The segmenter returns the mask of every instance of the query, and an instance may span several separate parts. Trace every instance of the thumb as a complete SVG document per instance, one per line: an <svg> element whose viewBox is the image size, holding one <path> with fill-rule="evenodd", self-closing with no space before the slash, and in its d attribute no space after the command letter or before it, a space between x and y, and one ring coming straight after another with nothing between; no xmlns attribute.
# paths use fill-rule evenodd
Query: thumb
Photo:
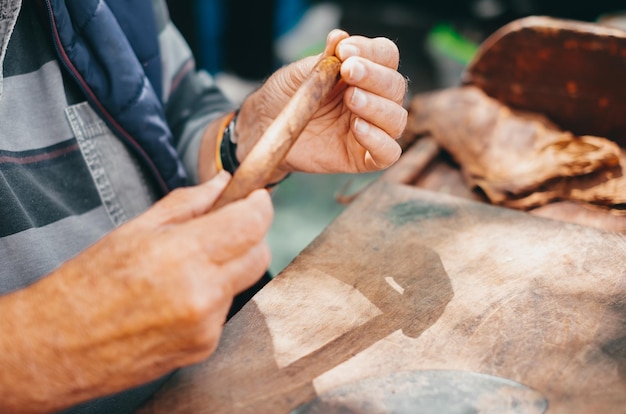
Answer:
<svg viewBox="0 0 626 414"><path fill-rule="evenodd" d="M154 225L178 224L187 221L204 214L209 210L221 194L232 177L227 171L221 171L212 179L202 184L195 186L176 189L159 201L150 209L144 214L145 218Z"/></svg>
<svg viewBox="0 0 626 414"><path fill-rule="evenodd" d="M324 52L322 53L322 57L337 55L336 49L340 41L341 41L349 37L348 33L342 30L338 29L334 29L328 33Z"/></svg>

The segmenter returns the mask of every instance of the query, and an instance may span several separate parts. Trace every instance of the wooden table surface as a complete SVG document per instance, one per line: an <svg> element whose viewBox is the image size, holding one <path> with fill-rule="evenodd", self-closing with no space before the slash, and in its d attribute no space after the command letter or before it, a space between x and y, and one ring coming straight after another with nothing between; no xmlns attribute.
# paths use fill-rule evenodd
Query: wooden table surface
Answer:
<svg viewBox="0 0 626 414"><path fill-rule="evenodd" d="M622 413L626 411L626 236L545 218L382 180L369 187L308 247L226 325L218 351L204 363L180 371L139 413L395 413L424 412L449 413L471 412L516 413Z"/></svg>

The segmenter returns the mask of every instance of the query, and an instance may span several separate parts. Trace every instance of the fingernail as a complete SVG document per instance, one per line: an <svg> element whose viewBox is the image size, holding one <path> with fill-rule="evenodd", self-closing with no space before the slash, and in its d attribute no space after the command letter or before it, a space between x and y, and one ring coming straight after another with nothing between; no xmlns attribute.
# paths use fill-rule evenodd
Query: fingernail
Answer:
<svg viewBox="0 0 626 414"><path fill-rule="evenodd" d="M352 95L351 104L356 108L360 108L365 106L367 102L367 99L364 92L362 92L359 88L355 88Z"/></svg>
<svg viewBox="0 0 626 414"><path fill-rule="evenodd" d="M369 123L365 121L360 118L356 118L354 123L354 127L356 132L362 135L369 133L370 127Z"/></svg>
<svg viewBox="0 0 626 414"><path fill-rule="evenodd" d="M350 67L349 65L350 71L350 80L358 82L364 78L366 70L364 65L361 63L355 60L351 60Z"/></svg>
<svg viewBox="0 0 626 414"><path fill-rule="evenodd" d="M349 57L354 56L358 56L359 54L359 50L356 46L349 44L339 44L338 49L339 57L343 60L347 59Z"/></svg>

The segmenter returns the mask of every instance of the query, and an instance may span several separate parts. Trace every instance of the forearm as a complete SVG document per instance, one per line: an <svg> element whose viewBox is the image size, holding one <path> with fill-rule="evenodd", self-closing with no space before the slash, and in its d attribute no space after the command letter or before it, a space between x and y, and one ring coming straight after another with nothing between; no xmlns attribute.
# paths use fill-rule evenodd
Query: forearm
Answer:
<svg viewBox="0 0 626 414"><path fill-rule="evenodd" d="M206 359L215 349L234 296L254 284L269 266L270 254L264 239L271 223L273 212L269 195L264 191L256 191L245 199L206 214L229 181L225 174L205 184L175 190L143 214L121 226L33 285L0 298L0 413L36 413L57 411L81 402L150 382L178 368ZM223 234L235 235L225 240Z"/></svg>
<svg viewBox="0 0 626 414"><path fill-rule="evenodd" d="M99 397L111 394L148 382L165 374L174 368L160 360L158 355L148 352L169 339L164 336L159 337L156 329L141 336L141 342L131 337L139 325L156 327L160 326L158 307L129 310L128 303L141 304L141 291L124 283L119 276L111 272L101 273L85 260L79 257L29 287L0 298L0 362L0 413L41 413L54 412Z"/></svg>
<svg viewBox="0 0 626 414"><path fill-rule="evenodd" d="M146 382L149 378L140 378L127 368L133 362L132 347L122 351L113 339L124 334L120 328L123 309L114 309L111 303L105 307L103 298L119 294L85 273L81 274L60 270L27 288L0 298L0 333L0 412L21 413L39 413L54 412L75 404Z"/></svg>
<svg viewBox="0 0 626 414"><path fill-rule="evenodd" d="M92 374L88 375L89 365L85 365L72 349L76 347L76 336L83 327L78 326L78 321L71 305L54 279L61 276L51 276L32 286L4 297L0 299L0 314L4 315L0 322L0 364L3 368L0 372L0 412L27 413L52 412L74 404L88 397L95 396L96 385ZM68 279L66 285L73 283Z"/></svg>

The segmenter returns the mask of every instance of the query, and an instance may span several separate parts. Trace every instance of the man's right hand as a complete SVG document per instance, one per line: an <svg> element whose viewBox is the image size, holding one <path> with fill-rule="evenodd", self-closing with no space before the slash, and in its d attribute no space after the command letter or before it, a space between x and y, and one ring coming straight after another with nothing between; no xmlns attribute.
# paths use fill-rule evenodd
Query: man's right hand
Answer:
<svg viewBox="0 0 626 414"><path fill-rule="evenodd" d="M49 412L148 382L177 368L203 360L215 350L233 297L255 283L270 264L270 251L264 239L273 218L272 203L266 190L257 190L245 199L206 214L230 178L225 172L209 182L196 187L175 190L145 213L117 229L37 283L0 299L0 367L0 412Z"/></svg>

